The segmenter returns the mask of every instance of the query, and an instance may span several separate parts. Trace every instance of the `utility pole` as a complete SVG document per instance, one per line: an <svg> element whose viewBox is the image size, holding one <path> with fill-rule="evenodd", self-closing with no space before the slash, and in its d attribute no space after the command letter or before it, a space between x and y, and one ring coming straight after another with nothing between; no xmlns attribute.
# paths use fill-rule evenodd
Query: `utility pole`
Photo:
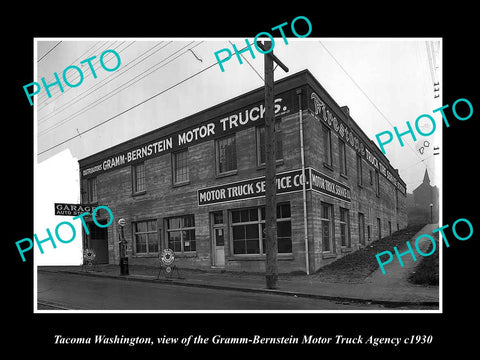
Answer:
<svg viewBox="0 0 480 360"><path fill-rule="evenodd" d="M288 68L277 58L273 54L273 50L264 55L265 87L265 144L266 158L265 162L266 169L265 192L266 203L265 208L265 244L266 262L265 267L266 287L274 290L277 286L278 275L277 256L278 251L277 240L277 220L276 213L277 209L276 194L276 147L274 106L274 85L273 62L275 61L284 71L288 72ZM261 49L265 52L271 49L273 45L270 41L266 41L261 45L257 43Z"/></svg>

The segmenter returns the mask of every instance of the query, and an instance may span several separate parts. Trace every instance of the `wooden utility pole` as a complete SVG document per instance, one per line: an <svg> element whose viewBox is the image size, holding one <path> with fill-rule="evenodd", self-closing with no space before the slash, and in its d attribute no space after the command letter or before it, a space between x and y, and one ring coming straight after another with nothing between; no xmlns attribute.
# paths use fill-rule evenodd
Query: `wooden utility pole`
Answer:
<svg viewBox="0 0 480 360"><path fill-rule="evenodd" d="M273 63L274 61L288 73L288 68L279 60L273 55L273 51L264 55L265 81L265 144L266 158L265 162L266 169L265 192L266 201L265 210L265 237L266 271L265 275L266 279L266 287L274 290L277 286L278 275L277 256L278 251L277 240L277 221L276 212L277 208L276 195L276 146L274 104L274 84ZM267 41L261 46L258 44L263 51L268 51L272 46L271 42Z"/></svg>

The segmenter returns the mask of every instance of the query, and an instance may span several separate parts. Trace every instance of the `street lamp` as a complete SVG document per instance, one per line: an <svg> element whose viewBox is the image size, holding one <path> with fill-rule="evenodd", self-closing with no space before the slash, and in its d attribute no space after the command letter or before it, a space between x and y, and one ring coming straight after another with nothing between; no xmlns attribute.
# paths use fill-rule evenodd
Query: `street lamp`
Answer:
<svg viewBox="0 0 480 360"><path fill-rule="evenodd" d="M430 203L430 208L431 212L430 210L431 218L431 222L429 223L433 223L433 205L434 204Z"/></svg>

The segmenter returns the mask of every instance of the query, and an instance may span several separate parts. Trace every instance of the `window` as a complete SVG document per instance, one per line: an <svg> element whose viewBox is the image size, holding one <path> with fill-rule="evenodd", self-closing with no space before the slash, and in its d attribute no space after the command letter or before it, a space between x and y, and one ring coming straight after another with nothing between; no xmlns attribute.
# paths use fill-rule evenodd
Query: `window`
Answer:
<svg viewBox="0 0 480 360"><path fill-rule="evenodd" d="M159 245L157 229L157 220L150 220L146 221L142 221L133 223L135 254L142 254L159 253Z"/></svg>
<svg viewBox="0 0 480 360"><path fill-rule="evenodd" d="M260 208L244 209L231 211L231 229L233 245L233 254L237 255L252 254L265 254L265 207ZM291 234L290 204L277 204L277 239L278 253L292 253L292 248Z"/></svg>
<svg viewBox="0 0 480 360"><path fill-rule="evenodd" d="M220 174L225 173L236 170L237 168L236 144L235 135L234 135L217 140L216 143L217 173Z"/></svg>
<svg viewBox="0 0 480 360"><path fill-rule="evenodd" d="M140 164L133 165L132 168L132 185L133 189L132 189L134 194L137 193L143 192L146 190L145 181L145 167L144 163L138 163Z"/></svg>
<svg viewBox="0 0 480 360"><path fill-rule="evenodd" d="M331 166L332 164L332 159L331 138L331 133L330 129L325 126L322 125L323 135L323 139L324 159L324 164Z"/></svg>
<svg viewBox="0 0 480 360"><path fill-rule="evenodd" d="M389 236L393 235L392 234L392 230L391 221L388 221L389 231Z"/></svg>
<svg viewBox="0 0 480 360"><path fill-rule="evenodd" d="M380 218L377 218L377 224L378 236L378 240L382 239L381 238L381 222Z"/></svg>
<svg viewBox="0 0 480 360"><path fill-rule="evenodd" d="M395 198L396 210L400 209L399 208L399 203L398 190L399 189L395 188Z"/></svg>
<svg viewBox="0 0 480 360"><path fill-rule="evenodd" d="M322 243L322 251L334 251L333 240L334 239L333 234L333 207L331 204L321 203L321 221Z"/></svg>
<svg viewBox="0 0 480 360"><path fill-rule="evenodd" d="M339 141L339 157L340 169L340 173L344 175L347 175L347 166L346 147L345 142L343 142L340 138Z"/></svg>
<svg viewBox="0 0 480 360"><path fill-rule="evenodd" d="M97 202L97 179L98 178L94 177L93 178L89 178L87 179L86 196L86 202L88 203L92 203Z"/></svg>
<svg viewBox="0 0 480 360"><path fill-rule="evenodd" d="M189 181L188 157L188 149L183 151L172 154L173 158L173 178L174 184L179 184L184 183Z"/></svg>
<svg viewBox="0 0 480 360"><path fill-rule="evenodd" d="M359 234L359 240L360 244L365 245L365 223L364 214L362 213L358 213Z"/></svg>
<svg viewBox="0 0 480 360"><path fill-rule="evenodd" d="M265 125L257 127L257 165L264 165L266 161L266 156L265 135ZM281 128L281 124L280 120L275 122L276 156L276 161L283 159L283 146Z"/></svg>
<svg viewBox="0 0 480 360"><path fill-rule="evenodd" d="M356 159L357 178L357 184L360 186L364 185L363 184L363 175L362 164L362 160L361 156L357 154Z"/></svg>
<svg viewBox="0 0 480 360"><path fill-rule="evenodd" d="M370 185L373 185L373 171L371 170L369 171L370 177Z"/></svg>
<svg viewBox="0 0 480 360"><path fill-rule="evenodd" d="M344 208L340 208L340 229L341 245L347 247L351 247L350 234L349 212L349 210Z"/></svg>
<svg viewBox="0 0 480 360"><path fill-rule="evenodd" d="M369 225L367 227L368 243L369 242L371 241L371 226Z"/></svg>
<svg viewBox="0 0 480 360"><path fill-rule="evenodd" d="M166 225L168 247L177 253L193 252L196 251L195 226L194 215L187 215L185 216L175 217L167 219L167 227Z"/></svg>
<svg viewBox="0 0 480 360"><path fill-rule="evenodd" d="M375 184L376 196L379 197L380 195L380 186L379 173L377 169L375 172Z"/></svg>

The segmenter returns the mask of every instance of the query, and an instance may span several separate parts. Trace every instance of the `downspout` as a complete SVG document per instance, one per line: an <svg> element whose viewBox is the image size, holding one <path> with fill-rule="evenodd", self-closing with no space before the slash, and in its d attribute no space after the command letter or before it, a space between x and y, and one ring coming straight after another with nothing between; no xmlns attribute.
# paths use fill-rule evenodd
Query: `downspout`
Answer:
<svg viewBox="0 0 480 360"><path fill-rule="evenodd" d="M299 118L300 140L300 145L301 161L303 184L302 192L303 196L303 210L304 232L305 254L305 260L306 274L310 276L309 265L309 255L308 238L307 215L306 190L305 162L304 155L303 130L303 121L302 106L301 97L302 89L297 89L298 98L299 102Z"/></svg>

